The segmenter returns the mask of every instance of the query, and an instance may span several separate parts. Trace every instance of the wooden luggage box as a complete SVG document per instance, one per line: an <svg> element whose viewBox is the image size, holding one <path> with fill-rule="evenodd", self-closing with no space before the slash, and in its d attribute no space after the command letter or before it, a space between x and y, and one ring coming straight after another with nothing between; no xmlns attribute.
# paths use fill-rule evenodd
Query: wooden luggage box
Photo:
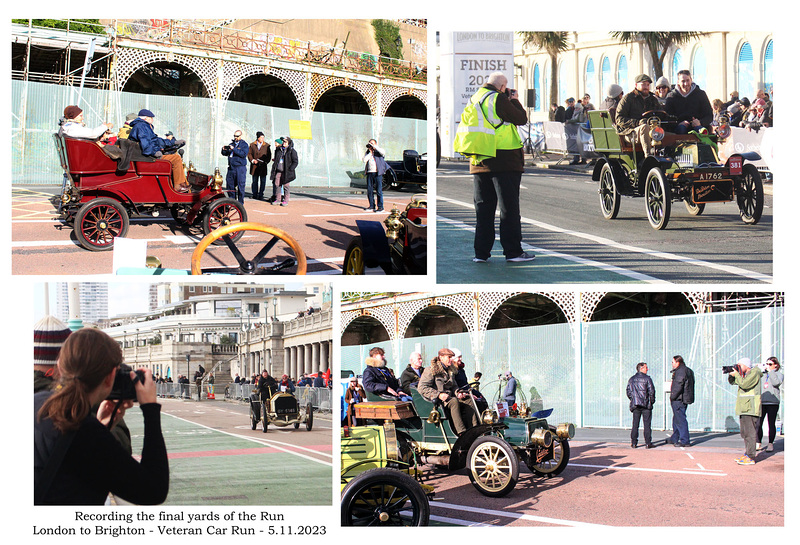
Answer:
<svg viewBox="0 0 800 545"><path fill-rule="evenodd" d="M415 413L412 404L408 402L387 400L383 401L366 401L355 405L355 410L356 418L361 419L394 420L399 420L414 417Z"/></svg>

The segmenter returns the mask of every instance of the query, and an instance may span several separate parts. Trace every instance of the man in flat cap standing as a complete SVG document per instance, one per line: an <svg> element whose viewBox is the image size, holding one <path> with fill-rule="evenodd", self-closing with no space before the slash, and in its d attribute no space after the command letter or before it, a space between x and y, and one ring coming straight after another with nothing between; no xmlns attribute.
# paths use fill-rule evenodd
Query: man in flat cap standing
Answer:
<svg viewBox="0 0 800 545"><path fill-rule="evenodd" d="M652 79L646 74L640 74L635 79L635 89L623 96L617 107L616 114L616 129L619 134L635 139L635 142L641 143L645 152L652 151L651 141L647 120L642 118L642 114L648 111L661 109L658 99L650 90Z"/></svg>
<svg viewBox="0 0 800 545"><path fill-rule="evenodd" d="M468 393L458 392L455 377L458 370L451 362L454 352L444 347L438 352L438 356L423 372L417 387L418 391L422 397L431 402L439 401L449 413L455 433L459 435L468 429L479 424L477 412L472 403Z"/></svg>

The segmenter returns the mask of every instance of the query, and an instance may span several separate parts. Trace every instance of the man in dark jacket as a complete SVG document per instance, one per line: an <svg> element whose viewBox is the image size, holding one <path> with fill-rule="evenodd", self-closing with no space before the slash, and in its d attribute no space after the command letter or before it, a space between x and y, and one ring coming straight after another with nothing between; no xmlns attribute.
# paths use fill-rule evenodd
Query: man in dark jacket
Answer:
<svg viewBox="0 0 800 545"><path fill-rule="evenodd" d="M410 393L410 389L412 386L416 388L423 371L424 372L422 355L418 352L414 352L410 355L409 364L405 370L401 373L400 380L400 387L402 391Z"/></svg>
<svg viewBox="0 0 800 545"><path fill-rule="evenodd" d="M677 447L686 447L690 446L688 423L686 415L687 405L694 403L694 372L686 366L682 357L678 355L673 357L672 362L673 367L670 399L673 412L673 435L666 441Z"/></svg>
<svg viewBox="0 0 800 545"><path fill-rule="evenodd" d="M250 144L247 158L250 165L250 173L252 177L252 184L251 188L252 194L252 198L262 200L264 193L267 175L269 171L269 165L272 156L271 149L262 132L257 132L255 141Z"/></svg>
<svg viewBox="0 0 800 545"><path fill-rule="evenodd" d="M626 390L626 394L630 401L630 409L633 414L631 434L631 447L636 448L638 444L639 423L641 418L644 425L644 435L646 448L653 448L651 426L653 406L655 402L655 388L652 379L647 374L648 370L648 366L645 362L641 362L636 365L637 372L629 379Z"/></svg>
<svg viewBox="0 0 800 545"><path fill-rule="evenodd" d="M171 165L173 189L179 192L186 192L190 190L183 168L182 157L175 151L186 141L175 140L170 133L165 140L157 136L153 130L154 114L145 108L138 112L138 117L130 122L131 129L127 139L139 143L143 155L160 159L167 160Z"/></svg>
<svg viewBox="0 0 800 545"><path fill-rule="evenodd" d="M685 134L692 130L708 129L713 119L713 110L706 93L693 83L691 73L687 70L680 70L678 74L678 79L675 87L666 97L665 109L667 113L676 117L678 122L675 132L679 134Z"/></svg>
<svg viewBox="0 0 800 545"><path fill-rule="evenodd" d="M232 143L223 147L221 151L222 155L228 157L228 168L226 178L226 189L229 197L234 199L238 198L239 202L244 204L245 187L246 183L249 146L246 141L242 139L242 132L236 129Z"/></svg>
<svg viewBox="0 0 800 545"><path fill-rule="evenodd" d="M647 111L661 109L657 97L649 91L653 80L646 74L640 74L635 79L635 89L622 97L617 106L615 118L615 128L620 135L632 137L646 149L651 148L651 142L647 120L641 117Z"/></svg>

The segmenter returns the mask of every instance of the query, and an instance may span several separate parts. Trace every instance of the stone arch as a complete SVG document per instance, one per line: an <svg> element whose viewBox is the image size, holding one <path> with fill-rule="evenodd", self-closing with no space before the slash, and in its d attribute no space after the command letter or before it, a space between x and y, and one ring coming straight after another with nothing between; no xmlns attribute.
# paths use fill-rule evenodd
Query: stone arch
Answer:
<svg viewBox="0 0 800 545"><path fill-rule="evenodd" d="M427 108L427 93L423 91L419 91L415 89L405 88L396 86L384 85L380 88L381 98L381 106L380 117L384 118L389 108L398 98L410 96L416 98Z"/></svg>

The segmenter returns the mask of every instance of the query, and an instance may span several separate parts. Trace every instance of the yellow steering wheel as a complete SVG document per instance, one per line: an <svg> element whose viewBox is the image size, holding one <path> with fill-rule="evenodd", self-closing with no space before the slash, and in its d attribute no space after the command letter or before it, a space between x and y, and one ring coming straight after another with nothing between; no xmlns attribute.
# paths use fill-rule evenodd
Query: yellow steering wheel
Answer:
<svg viewBox="0 0 800 545"><path fill-rule="evenodd" d="M230 234L242 231L254 231L266 233L273 236L256 255L252 260L245 259L230 237L223 239L237 260L240 274L256 274L268 272L257 267L260 262L275 245L279 241L283 241L295 254L295 260L288 259L281 263L275 271L292 266L296 260L297 269L295 275L305 275L307 268L306 256L302 249L295 239L281 229L267 225L253 222L238 222L217 228L204 237L198 244L191 257L191 275L202 275L200 264L202 256L207 248L216 241Z"/></svg>

